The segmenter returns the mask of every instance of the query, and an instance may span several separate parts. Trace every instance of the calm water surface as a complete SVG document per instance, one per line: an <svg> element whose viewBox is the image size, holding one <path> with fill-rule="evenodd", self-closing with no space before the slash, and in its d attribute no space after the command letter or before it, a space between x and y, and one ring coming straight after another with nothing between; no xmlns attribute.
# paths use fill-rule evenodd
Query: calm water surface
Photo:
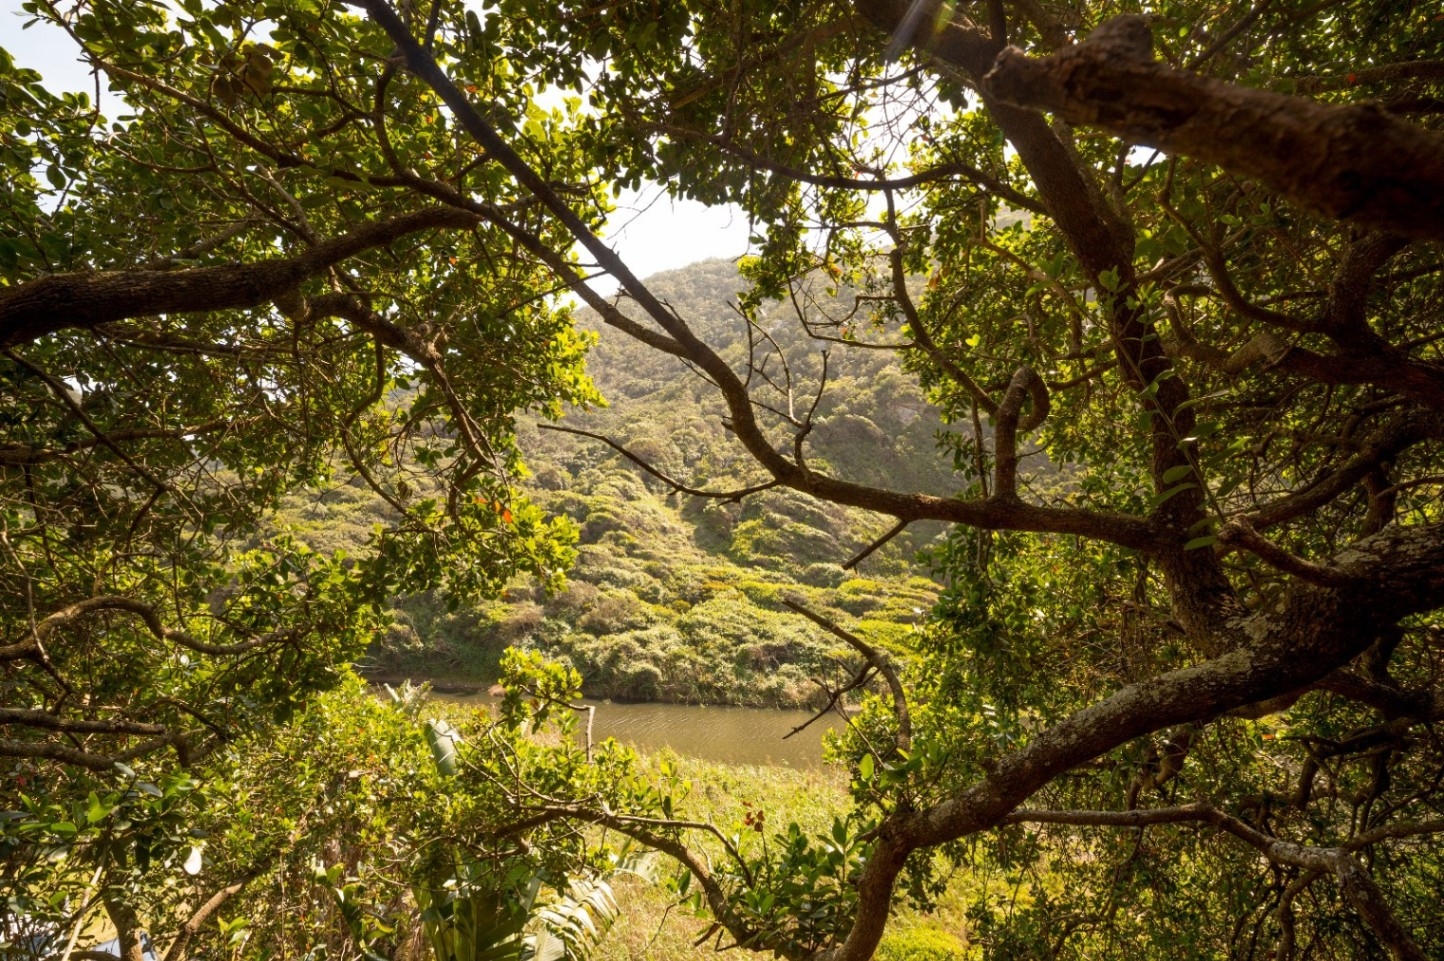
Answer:
<svg viewBox="0 0 1444 961"><path fill-rule="evenodd" d="M809 712L785 710L664 704L627 704L587 700L582 703L596 706L593 736L596 742L612 736L645 752L668 747L679 754L731 764L780 765L811 767L820 766L822 733L841 722L832 714L785 740L785 736L812 716ZM432 696L449 702L487 706L496 704L498 699L484 693L452 694L433 692Z"/></svg>

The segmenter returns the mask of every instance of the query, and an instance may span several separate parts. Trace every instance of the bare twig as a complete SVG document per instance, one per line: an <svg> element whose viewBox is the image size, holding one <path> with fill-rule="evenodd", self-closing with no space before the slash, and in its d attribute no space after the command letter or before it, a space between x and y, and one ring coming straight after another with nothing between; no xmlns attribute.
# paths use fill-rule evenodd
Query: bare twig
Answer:
<svg viewBox="0 0 1444 961"><path fill-rule="evenodd" d="M784 605L822 627L858 651L884 678L892 695L898 728L895 737L895 744L899 751L910 751L912 738L912 725L905 689L890 657L826 617L812 610L794 598L783 598Z"/></svg>
<svg viewBox="0 0 1444 961"><path fill-rule="evenodd" d="M711 491L690 487L661 472L642 458L615 441L601 434L576 428L545 424L537 424L539 429L581 436L600 441L618 452L650 475L657 478L677 492L699 497L735 502L753 494L774 488L780 482L772 481L730 491Z"/></svg>

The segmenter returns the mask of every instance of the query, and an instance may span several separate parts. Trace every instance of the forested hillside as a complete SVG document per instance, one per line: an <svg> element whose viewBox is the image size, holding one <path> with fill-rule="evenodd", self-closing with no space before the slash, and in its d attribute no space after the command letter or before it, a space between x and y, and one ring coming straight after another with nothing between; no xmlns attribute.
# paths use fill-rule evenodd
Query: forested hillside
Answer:
<svg viewBox="0 0 1444 961"><path fill-rule="evenodd" d="M531 476L526 488L540 507L576 522L578 558L564 589L549 595L533 577L513 583L500 601L452 608L432 593L400 599L397 625L371 653L372 666L384 674L444 675L491 683L501 651L513 644L566 658L582 672L589 695L629 699L786 706L813 703L823 694L811 678L832 678L838 641L781 603L788 596L884 639L906 629L931 607L937 592L916 554L940 528L918 524L846 570L843 565L888 531L888 523L862 511L819 502L787 489L763 491L739 500L682 493L601 440L551 429L581 430L607 438L671 480L708 492L738 491L764 480L726 428L726 410L704 381L679 361L604 331L588 356L588 370L610 406L569 412L558 422L528 418L517 433ZM879 484L947 493L951 473L934 451L944 427L893 351L827 350L827 380L807 447L814 464ZM731 261L709 261L653 278L657 288L680 313L697 319L698 332L740 368L749 348L749 324L734 308L744 282ZM758 375L773 378L777 402L786 404L786 377L791 374L793 405L810 405L818 390L828 340L809 341L796 322L793 303L764 304L751 335ZM358 487L324 493L319 504L296 503L290 521L320 549L369 532L369 524L345 525L348 511L359 519L386 506ZM837 333L829 317L851 309L854 294L819 291L819 302L806 308L817 332ZM582 310L579 323L596 330L596 316ZM778 363L779 346L793 365L785 372Z"/></svg>

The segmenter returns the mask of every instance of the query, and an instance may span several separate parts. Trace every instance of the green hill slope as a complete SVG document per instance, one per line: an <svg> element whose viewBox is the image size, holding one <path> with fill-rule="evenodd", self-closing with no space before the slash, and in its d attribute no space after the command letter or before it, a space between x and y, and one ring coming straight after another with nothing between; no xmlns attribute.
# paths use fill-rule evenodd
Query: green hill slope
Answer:
<svg viewBox="0 0 1444 961"><path fill-rule="evenodd" d="M628 699L787 706L816 702L821 690L812 677L840 678L837 660L846 654L829 634L782 606L783 597L794 597L883 642L899 639L931 604L937 588L911 560L936 530L917 525L849 571L841 566L888 530L890 519L815 502L793 491L766 491L737 501L680 494L605 443L531 422L520 429L533 499L548 511L569 516L579 531L578 559L565 590L549 598L534 584L514 583L502 599L477 609L452 610L432 596L401 598L397 628L373 652L373 668L386 673L441 673L489 683L499 652L515 644L567 659L582 672L589 695ZM762 402L801 411L813 403L826 360L827 388L817 406L807 449L811 464L871 483L948 494L950 478L936 450L941 423L891 351L848 349L807 338L788 303L763 309L759 326L772 341L752 333L757 383L768 377L779 389L763 389ZM608 437L670 478L694 488L729 492L764 479L724 426L725 410L708 385L674 359L605 329L587 361L610 407L569 413L556 425ZM744 285L730 261L710 261L652 278L652 286L739 370L748 363L749 327L731 306ZM362 492L348 488L308 513L311 538L335 542L337 527L373 509ZM582 311L579 322L595 328L597 319ZM842 311L839 299L822 305Z"/></svg>

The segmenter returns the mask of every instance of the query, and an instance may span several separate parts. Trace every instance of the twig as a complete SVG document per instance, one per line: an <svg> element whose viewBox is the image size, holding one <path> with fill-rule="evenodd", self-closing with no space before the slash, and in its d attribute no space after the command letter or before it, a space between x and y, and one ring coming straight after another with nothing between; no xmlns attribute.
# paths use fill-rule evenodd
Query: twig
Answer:
<svg viewBox="0 0 1444 961"><path fill-rule="evenodd" d="M905 518L900 520L891 529L842 565L843 570L853 570L864 560L904 531L911 521Z"/></svg>
<svg viewBox="0 0 1444 961"><path fill-rule="evenodd" d="M539 429L553 431L581 436L600 441L608 445L649 474L657 478L677 492L694 496L736 502L746 497L778 486L780 482L775 480L734 491L710 491L693 488L679 482L655 468L643 459L620 444L601 434L576 428L570 428L556 425L538 424Z"/></svg>
<svg viewBox="0 0 1444 961"><path fill-rule="evenodd" d="M900 751L910 750L912 731L906 693L899 676L889 657L885 654L829 619L813 611L794 598L783 598L782 603L790 609L819 625L861 653L867 660L884 678L893 697L898 727L895 738L895 744Z"/></svg>

